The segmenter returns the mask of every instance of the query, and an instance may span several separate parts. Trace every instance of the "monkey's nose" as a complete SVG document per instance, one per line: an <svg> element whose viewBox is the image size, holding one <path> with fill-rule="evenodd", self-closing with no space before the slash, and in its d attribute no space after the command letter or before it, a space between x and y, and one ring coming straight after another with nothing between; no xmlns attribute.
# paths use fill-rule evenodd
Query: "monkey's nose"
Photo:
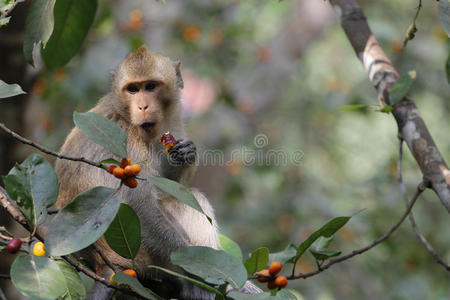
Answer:
<svg viewBox="0 0 450 300"><path fill-rule="evenodd" d="M142 124L141 123L141 127L145 130L146 130L146 131L151 129L155 127L156 126L156 122L146 122Z"/></svg>
<svg viewBox="0 0 450 300"><path fill-rule="evenodd" d="M141 110L145 111L146 109L147 111L148 105L144 104L145 105L138 105L138 109Z"/></svg>

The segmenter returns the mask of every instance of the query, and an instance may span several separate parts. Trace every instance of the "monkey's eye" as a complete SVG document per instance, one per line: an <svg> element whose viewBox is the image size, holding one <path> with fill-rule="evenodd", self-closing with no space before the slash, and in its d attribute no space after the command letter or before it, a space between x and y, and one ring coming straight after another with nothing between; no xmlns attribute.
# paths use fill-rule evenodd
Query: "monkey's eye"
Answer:
<svg viewBox="0 0 450 300"><path fill-rule="evenodd" d="M149 82L145 85L145 89L148 91L150 91L154 90L157 86L158 85L157 82L151 81Z"/></svg>
<svg viewBox="0 0 450 300"><path fill-rule="evenodd" d="M126 88L129 93L135 93L139 92L139 87L137 85L133 84L129 84Z"/></svg>

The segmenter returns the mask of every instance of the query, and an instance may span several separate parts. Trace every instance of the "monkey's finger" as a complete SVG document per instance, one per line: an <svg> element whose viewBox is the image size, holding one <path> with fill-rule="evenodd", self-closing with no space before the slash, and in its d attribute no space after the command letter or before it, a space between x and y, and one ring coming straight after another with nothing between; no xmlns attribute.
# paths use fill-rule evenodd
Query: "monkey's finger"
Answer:
<svg viewBox="0 0 450 300"><path fill-rule="evenodd" d="M195 144L191 141L189 140L185 140L187 141L182 140L182 141L176 144L170 148L169 153L174 152L179 152L183 153L192 152L196 152L196 148Z"/></svg>

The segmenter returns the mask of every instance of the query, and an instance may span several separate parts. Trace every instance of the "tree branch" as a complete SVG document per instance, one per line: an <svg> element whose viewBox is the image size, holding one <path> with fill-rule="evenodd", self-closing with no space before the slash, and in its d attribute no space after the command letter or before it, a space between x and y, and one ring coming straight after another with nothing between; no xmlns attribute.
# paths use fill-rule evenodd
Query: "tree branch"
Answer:
<svg viewBox="0 0 450 300"><path fill-rule="evenodd" d="M411 211L408 217L413 230L418 238L420 240L427 250L432 256L436 262L444 267L448 271L450 271L450 265L445 262L437 253L432 246L421 232L416 223L414 216ZM397 178L400 185L400 189L404 199L406 205L408 206L409 201L405 185L403 181L402 174L402 167L403 145L403 140L399 135L399 148L397 170Z"/></svg>
<svg viewBox="0 0 450 300"><path fill-rule="evenodd" d="M363 253L371 249L390 237L398 228L406 218L409 214L420 194L424 191L426 187L424 183L420 183L418 187L416 193L411 201L408 206L405 212L402 216L387 232L377 239L368 245L362 248L353 251L347 255L341 256L335 259L331 259L327 264L323 265L318 269L314 271L308 273L296 275L292 275L286 278L290 280L295 279L305 279L316 275L324 271L329 268L333 265L342 262L351 258L355 256Z"/></svg>
<svg viewBox="0 0 450 300"><path fill-rule="evenodd" d="M13 137L23 143L31 146L45 153L56 157L60 159L65 159L67 160L83 162L93 166L106 170L108 169L105 165L87 159L83 157L79 158L67 156L54 151L48 149L34 142L23 137L11 130L2 123L0 123L0 128Z"/></svg>
<svg viewBox="0 0 450 300"><path fill-rule="evenodd" d="M399 77L398 73L372 33L369 27L365 16L358 4L355 0L330 0L336 14L346 35L358 57L363 64L373 85L378 91L378 98L382 105L390 105L389 96L389 92L392 86ZM450 171L448 167L434 142L419 112L412 99L407 96L399 103L395 105L392 112L398 125L399 131L404 139L417 162L422 172L425 182L430 182L430 186L438 196L450 214Z"/></svg>

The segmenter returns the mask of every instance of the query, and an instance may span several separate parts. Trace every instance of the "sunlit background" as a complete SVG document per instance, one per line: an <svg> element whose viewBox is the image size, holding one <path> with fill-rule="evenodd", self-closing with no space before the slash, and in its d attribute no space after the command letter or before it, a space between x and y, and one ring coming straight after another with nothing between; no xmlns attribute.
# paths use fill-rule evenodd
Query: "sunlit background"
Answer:
<svg viewBox="0 0 450 300"><path fill-rule="evenodd" d="M55 150L60 147L73 124L72 112L89 110L110 87L110 73L129 52L144 43L151 50L181 61L185 86L182 96L188 135L196 144L201 154L208 150L221 150L226 163L207 163L200 165L193 184L206 194L214 206L221 231L240 244L245 255L263 245L275 252L284 249L289 242L298 244L330 218L343 215L355 215L336 237L332 247L346 253L370 243L396 222L405 210L396 177L398 143L395 121L391 115L378 112L377 95L336 20L329 2L317 0L263 0L165 1L143 1L100 1L96 21L81 51L65 68L52 71L29 67L26 72L32 83L19 128L23 135ZM337 265L317 276L288 283L307 299L448 299L450 295L450 278L447 271L437 265L405 222L390 239L367 253ZM416 70L418 75L411 93L444 158L450 160L449 86L443 69L450 49L448 39L437 18L436 3L426 0L417 23L419 30L414 38L402 52L403 37L414 16L418 1L383 0L379 1L359 1L378 40L399 71ZM414 208L416 219L424 234L446 261L450 261L450 238L448 213L433 192L426 191ZM301 160L294 162L247 163L242 156L231 154L255 151L262 155L275 150L288 155L301 152ZM411 194L421 179L420 171L407 148L404 157L404 179ZM299 263L299 269L305 273L316 268L312 254L306 253ZM7 168L13 167L13 161L22 161L33 149L19 145ZM7 273L11 257L3 251L0 255L0 273ZM345 110L340 108L354 104L368 105L365 109ZM9 299L21 299L12 286L8 287ZM257 136L265 138L263 145L255 143ZM3 213L0 225L8 223ZM5 287L6 282L0 278L0 286Z"/></svg>

